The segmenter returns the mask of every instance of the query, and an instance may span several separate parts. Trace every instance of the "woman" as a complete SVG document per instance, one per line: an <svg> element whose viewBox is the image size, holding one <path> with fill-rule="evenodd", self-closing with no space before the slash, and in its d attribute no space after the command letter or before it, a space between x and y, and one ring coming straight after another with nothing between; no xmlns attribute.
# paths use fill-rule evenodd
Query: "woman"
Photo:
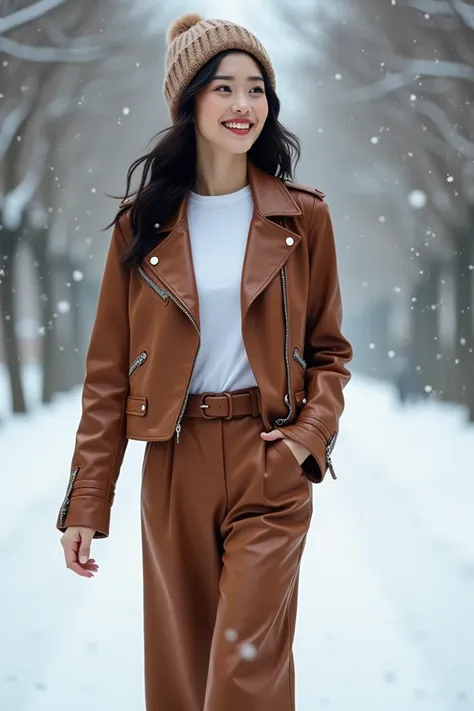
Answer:
<svg viewBox="0 0 474 711"><path fill-rule="evenodd" d="M116 217L88 356L83 403L69 485L57 522L69 569L90 578L99 568L90 556L91 539L107 537L115 487L128 439L147 441L143 466L142 497L146 699L148 711L287 711L295 709L292 645L295 626L299 564L312 512L312 483L323 480L328 467L335 479L330 456L336 437L352 348L340 333L341 307L333 233L327 207L321 192L292 183L292 155L299 156L299 141L279 124L274 71L265 49L250 32L228 21L205 21L193 13L177 20L170 30L164 91L173 125L148 155L136 161L128 171L127 195ZM137 191L129 198L132 173L143 164L143 174Z"/></svg>

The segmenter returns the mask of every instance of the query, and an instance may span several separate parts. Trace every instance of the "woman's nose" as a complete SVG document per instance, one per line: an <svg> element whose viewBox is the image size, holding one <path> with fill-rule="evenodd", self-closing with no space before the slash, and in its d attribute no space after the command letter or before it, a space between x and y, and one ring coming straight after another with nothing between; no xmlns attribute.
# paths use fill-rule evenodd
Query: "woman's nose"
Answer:
<svg viewBox="0 0 474 711"><path fill-rule="evenodd" d="M250 109L248 105L241 103L237 104L233 104L232 110L236 113L244 115L248 113Z"/></svg>

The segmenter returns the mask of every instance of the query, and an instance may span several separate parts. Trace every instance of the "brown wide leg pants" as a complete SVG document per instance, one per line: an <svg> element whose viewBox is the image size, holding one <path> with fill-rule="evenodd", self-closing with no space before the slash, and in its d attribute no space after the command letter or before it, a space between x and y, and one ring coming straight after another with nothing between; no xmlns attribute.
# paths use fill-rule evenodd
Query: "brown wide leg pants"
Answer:
<svg viewBox="0 0 474 711"><path fill-rule="evenodd" d="M259 437L264 428L260 416L247 416L231 418L185 417L179 443L175 441L148 443L144 460L142 490L142 529L144 585L145 681L147 711L295 711L294 690L294 668L292 648L296 618L299 565L312 512L312 487L285 442L267 443Z"/></svg>

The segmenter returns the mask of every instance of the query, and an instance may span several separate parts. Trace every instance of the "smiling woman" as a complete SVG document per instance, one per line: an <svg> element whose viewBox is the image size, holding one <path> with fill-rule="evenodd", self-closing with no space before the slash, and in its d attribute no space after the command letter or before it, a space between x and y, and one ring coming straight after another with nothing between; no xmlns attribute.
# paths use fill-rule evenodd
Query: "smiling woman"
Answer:
<svg viewBox="0 0 474 711"><path fill-rule="evenodd" d="M240 154L245 156L262 132L268 116L268 102L265 90L265 83L257 62L248 54L241 52L229 52L220 61L216 73L208 84L196 97L195 115L198 145L198 153L208 155L209 151L221 150L230 155ZM246 156L242 166L246 171Z"/></svg>
<svg viewBox="0 0 474 711"><path fill-rule="evenodd" d="M117 213L88 355L81 416L68 486L58 517L68 568L90 578L98 569L90 555L91 538L107 537L115 489L128 439L146 441L141 492L145 641L146 711L295 711L293 645L300 563L312 514L312 483L320 483L328 470L335 479L331 458L343 405L342 389L350 377L344 365L351 359L351 347L341 333L341 304L332 224L322 192L291 182L300 151L298 139L279 123L280 107L271 60L258 39L244 28L227 21L203 19L193 14L179 19L170 30L164 90L172 123L151 150L129 167L125 198ZM136 192L129 194L135 170L144 168Z"/></svg>

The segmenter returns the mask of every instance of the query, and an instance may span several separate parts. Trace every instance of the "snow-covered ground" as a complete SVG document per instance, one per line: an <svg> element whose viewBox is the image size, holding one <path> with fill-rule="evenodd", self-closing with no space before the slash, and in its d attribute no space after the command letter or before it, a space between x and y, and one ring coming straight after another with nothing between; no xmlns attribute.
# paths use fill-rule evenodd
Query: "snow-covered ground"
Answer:
<svg viewBox="0 0 474 711"><path fill-rule="evenodd" d="M303 561L296 645L297 710L372 711L474 711L474 427L466 425L461 409L428 403L400 409L390 388L355 377L347 391L347 408L334 460L339 479L314 488L314 518ZM93 543L93 553L102 568L94 580L78 578L64 568L55 519L68 477L70 458L79 411L78 391L46 409L36 407L27 418L6 418L0 427L0 559L2 582L0 590L0 708L9 711L79 711L98 708L141 711L143 705L139 504L142 444L130 443L118 488L110 539ZM32 402L38 389L34 371L27 373ZM5 387L0 377L0 415L5 415Z"/></svg>

